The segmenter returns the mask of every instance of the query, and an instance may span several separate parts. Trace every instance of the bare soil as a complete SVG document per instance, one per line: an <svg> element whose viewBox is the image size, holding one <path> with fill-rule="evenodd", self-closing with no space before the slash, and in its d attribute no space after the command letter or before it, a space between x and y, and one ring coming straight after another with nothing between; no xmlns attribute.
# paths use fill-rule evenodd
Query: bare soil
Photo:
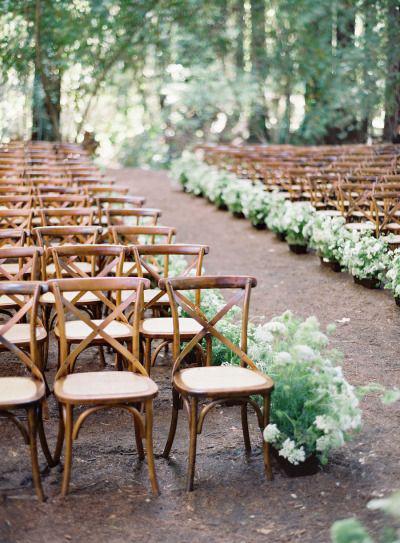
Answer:
<svg viewBox="0 0 400 543"><path fill-rule="evenodd" d="M373 533L379 532L384 521L381 516L366 510L368 500L400 487L400 406L384 407L376 397L370 396L363 402L364 424L362 432L332 457L331 463L314 476L288 479L274 462L274 481L268 482L264 479L259 436L255 419L251 416L253 451L250 461L245 459L238 408L222 408L210 414L199 442L195 492L188 494L184 490L188 443L187 419L184 413L180 419L171 462L159 457L168 432L170 409L169 366L167 357L151 374L161 389L155 404L155 430L156 465L162 494L156 499L151 495L146 465L138 462L132 424L127 414L116 411L97 414L87 423L75 445L70 495L63 500L59 498L61 469L44 470L43 481L48 500L41 504L35 498L32 486L28 453L14 427L0 419L0 542L48 543L69 541L84 542L238 542L328 542L330 525L336 520L354 515L365 521ZM314 255L291 255L286 244L278 241L272 233L254 230L247 221L234 218L201 199L171 189L165 173L127 169L111 172L123 183L129 185L133 194L146 195L148 205L163 209L162 224L177 226L179 241L209 243L211 250L204 263L208 272L252 274L260 280L252 300L252 318L259 322L290 309L303 316L316 315L323 325L335 321L338 327L331 343L345 353L344 370L349 381L356 385L378 382L388 386L400 386L399 338L400 324L399 309L388 292L368 290L353 283L351 277L324 269ZM52 446L56 435L56 407L50 398L50 417L46 427ZM82 361L83 365L96 368L97 350L88 350ZM50 380L54 371L55 359L53 350L50 357ZM3 354L1 373L8 367L9 359Z"/></svg>

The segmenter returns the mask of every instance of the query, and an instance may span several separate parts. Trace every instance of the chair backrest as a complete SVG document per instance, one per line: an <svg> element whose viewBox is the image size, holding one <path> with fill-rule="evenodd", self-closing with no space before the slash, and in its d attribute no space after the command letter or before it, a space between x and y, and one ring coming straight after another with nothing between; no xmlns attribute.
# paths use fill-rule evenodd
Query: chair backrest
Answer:
<svg viewBox="0 0 400 543"><path fill-rule="evenodd" d="M33 208L33 197L29 195L8 195L6 196L0 195L0 208L9 208L14 209L29 208Z"/></svg>
<svg viewBox="0 0 400 543"><path fill-rule="evenodd" d="M43 195L41 194L37 196L37 201L40 208L59 208L82 207L86 207L88 204L88 198L86 194L58 194L48 195L50 194Z"/></svg>
<svg viewBox="0 0 400 543"><path fill-rule="evenodd" d="M136 225L145 224L156 225L161 214L161 210L149 208L133 208L131 209L107 209L106 212L108 226L119 224Z"/></svg>
<svg viewBox="0 0 400 543"><path fill-rule="evenodd" d="M168 293L173 321L174 334L173 341L173 374L178 371L183 360L206 336L214 338L222 343L240 359L240 364L256 370L257 368L253 361L247 356L247 337L250 297L251 290L258 283L254 277L244 276L201 276L203 277L169 278L160 280L159 285L160 289ZM200 308L189 299L187 292L183 295L183 291L202 290L207 289L224 289L236 291L218 311L214 316L208 317L202 312ZM242 303L241 322L241 335L240 346L236 345L219 331L216 325L228 312L234 306ZM179 306L190 317L196 320L203 328L187 343L181 351L181 343L179 331ZM207 363L211 363L212 352L207 349Z"/></svg>
<svg viewBox="0 0 400 543"><path fill-rule="evenodd" d="M17 247L0 248L0 277L2 280L15 281L22 281L29 276L31 281L35 281L39 279L40 275L40 268L41 260L40 258L43 254L43 249L35 247Z"/></svg>
<svg viewBox="0 0 400 543"><path fill-rule="evenodd" d="M42 226L93 226L96 210L95 208L77 207L70 207L68 208L39 208L35 210L35 214L41 218Z"/></svg>
<svg viewBox="0 0 400 543"><path fill-rule="evenodd" d="M146 371L139 360L140 340L139 327L143 303L143 289L149 287L149 281L142 278L125 278L112 278L60 279L48 281L48 284L55 296L55 306L57 317L57 324L60 340L60 358L61 364L56 376L57 379L73 372L76 360L80 353L92 343L94 339L98 336L124 358L128 362L128 366L131 371L147 375ZM100 324L92 322L85 311L80 309L76 305L79 300L87 292L93 292L110 311ZM83 321L90 330L73 348L69 349L66 333L67 316L73 316L75 320ZM129 341L130 350L119 341L108 334L105 329L109 324L117 320L129 327L130 335L124 339ZM70 301L62 294L77 291L77 295ZM120 293L125 290L130 291L130 295L122 302ZM129 312L128 318L124 312ZM134 304L134 311L130 309Z"/></svg>
<svg viewBox="0 0 400 543"><path fill-rule="evenodd" d="M27 231L21 228L15 228L13 229L0 229L0 247L15 246L22 246L26 243Z"/></svg>
<svg viewBox="0 0 400 543"><path fill-rule="evenodd" d="M106 210L109 209L118 209L141 208L145 202L145 198L140 196L127 196L101 196L95 198L96 204L98 211L98 224L102 224L107 221Z"/></svg>
<svg viewBox="0 0 400 543"><path fill-rule="evenodd" d="M159 243L164 244L169 244L173 242L174 237L176 234L176 229L172 227L160 226L134 226L119 225L110 227L110 232L113 243L127 245L135 244L140 245L148 243L154 245Z"/></svg>
<svg viewBox="0 0 400 543"><path fill-rule="evenodd" d="M19 209L0 209L0 229L6 229L21 228L30 230L32 222L33 214L33 210L25 208Z"/></svg>
<svg viewBox="0 0 400 543"><path fill-rule="evenodd" d="M196 277L202 275L203 258L209 251L209 247L204 245L180 244L169 244L167 245L144 245L132 246L128 249L133 256L136 267L135 271L140 278L147 272L150 279L157 286L161 278L169 277L171 274L170 258L179 256L184 257L177 272L181 278L193 273ZM145 309L157 302L163 293L157 293L154 297L145 304ZM196 304L200 304L200 291L196 291ZM188 263L185 257L191 257Z"/></svg>
<svg viewBox="0 0 400 543"><path fill-rule="evenodd" d="M48 247L56 245L71 244L96 244L103 230L100 226L51 226L49 227L38 227L33 229L33 234L37 240L40 247Z"/></svg>
<svg viewBox="0 0 400 543"><path fill-rule="evenodd" d="M106 277L111 274L121 277L123 268L125 249L123 246L111 245L92 245L65 245L48 248L55 266L56 277L60 279L67 277L75 278ZM86 262L90 263L91 272L87 273L79 265L80 262Z"/></svg>
<svg viewBox="0 0 400 543"><path fill-rule="evenodd" d="M38 380L44 382L43 377L39 368L41 365L41 360L39 360L39 353L37 341L36 327L43 325L38 315L39 307L39 300L41 295L48 290L45 284L38 282L20 281L16 282L8 281L0 281L0 296L6 296L12 300L18 309L11 318L0 324L0 345L5 349L15 354L32 376ZM5 337L8 332L13 326L28 318L30 329L30 347L28 351L20 348Z"/></svg>

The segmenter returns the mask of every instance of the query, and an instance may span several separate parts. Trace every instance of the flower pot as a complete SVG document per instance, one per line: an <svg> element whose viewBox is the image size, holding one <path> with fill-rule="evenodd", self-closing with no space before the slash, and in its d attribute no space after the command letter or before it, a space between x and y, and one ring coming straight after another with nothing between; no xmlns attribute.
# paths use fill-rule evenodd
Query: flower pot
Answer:
<svg viewBox="0 0 400 543"><path fill-rule="evenodd" d="M277 238L278 238L278 240L283 242L286 241L286 234L282 232L277 232L275 233Z"/></svg>
<svg viewBox="0 0 400 543"><path fill-rule="evenodd" d="M266 228L266 224L264 223L255 223L257 224L252 223L252 226L258 230L265 230Z"/></svg>
<svg viewBox="0 0 400 543"><path fill-rule="evenodd" d="M338 261L334 260L330 261L331 260L326 260L322 257L320 257L320 262L322 266L328 268L333 271L337 273L337 272L341 272L341 265Z"/></svg>
<svg viewBox="0 0 400 543"><path fill-rule="evenodd" d="M278 451L273 447L271 447L271 452L274 457L277 461L280 467L287 477L293 478L294 477L300 477L314 475L319 471L320 464L318 459L316 455L312 455L308 457L305 461L297 465L290 463L287 459L280 456Z"/></svg>
<svg viewBox="0 0 400 543"><path fill-rule="evenodd" d="M242 219L246 217L245 216L243 212L235 212L237 211L233 212L233 216L236 218Z"/></svg>
<svg viewBox="0 0 400 543"><path fill-rule="evenodd" d="M289 247L290 251L296 254L306 254L307 252L307 247L306 245L290 244L289 243Z"/></svg>
<svg viewBox="0 0 400 543"><path fill-rule="evenodd" d="M394 297L396 305L400 306L400 297L398 296L396 296Z"/></svg>
<svg viewBox="0 0 400 543"><path fill-rule="evenodd" d="M379 279L375 278L363 278L361 279L353 275L353 279L355 283L364 286L365 288L372 289L379 289L381 285Z"/></svg>
<svg viewBox="0 0 400 543"><path fill-rule="evenodd" d="M217 207L219 210L223 210L224 211L228 210L228 208L226 204L222 203L217 206Z"/></svg>

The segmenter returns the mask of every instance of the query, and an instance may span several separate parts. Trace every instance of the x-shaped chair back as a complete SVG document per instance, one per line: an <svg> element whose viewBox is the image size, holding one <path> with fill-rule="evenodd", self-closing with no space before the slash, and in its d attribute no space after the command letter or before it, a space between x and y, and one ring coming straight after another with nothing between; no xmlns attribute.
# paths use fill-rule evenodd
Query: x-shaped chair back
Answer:
<svg viewBox="0 0 400 543"><path fill-rule="evenodd" d="M38 227L33 229L33 233L38 241L39 246L47 248L47 247L68 244L96 244L102 232L102 228L98 226L52 226L50 227Z"/></svg>
<svg viewBox="0 0 400 543"><path fill-rule="evenodd" d="M0 209L0 229L6 229L21 228L25 229L30 230L32 222L33 214L33 210L27 208L17 209Z"/></svg>
<svg viewBox="0 0 400 543"><path fill-rule="evenodd" d="M173 321L174 334L173 343L173 375L178 371L184 358L208 335L223 343L230 351L240 359L241 365L257 371L257 367L247 355L247 335L251 289L258 283L254 277L244 276L204 276L198 277L167 279L160 280L159 285L160 289L168 293ZM213 317L209 318L201 311L200 307L193 303L182 291L203 290L206 289L227 289L236 291L219 311ZM232 307L242 304L241 327L241 339L240 346L235 345L231 340L218 331L216 326ZM187 315L198 322L203 327L185 346L182 350L179 329L179 306ZM211 353L207 353L207 357L211 358Z"/></svg>
<svg viewBox="0 0 400 543"><path fill-rule="evenodd" d="M351 218L354 212L360 212L366 220L371 220L371 200L373 185L369 184L342 183L338 183L336 191L336 195L339 209L345 217Z"/></svg>
<svg viewBox="0 0 400 543"><path fill-rule="evenodd" d="M387 225L391 223L400 224L400 191L396 191L392 192L388 191L375 191L372 197L372 202L374 221L376 225L378 237L387 227Z"/></svg>
<svg viewBox="0 0 400 543"><path fill-rule="evenodd" d="M33 377L43 382L43 376L39 369L41 362L39 359L39 354L36 335L36 326L44 326L38 316L39 300L41 294L47 290L47 286L42 283L34 281L20 281L16 282L8 281L0 281L0 296L7 296L13 301L18 309L13 316L4 323L0 323L0 346L16 355ZM30 330L30 346L29 351L23 350L5 337L6 333L14 326L28 317Z"/></svg>
<svg viewBox="0 0 400 543"><path fill-rule="evenodd" d="M176 234L176 229L172 227L158 226L133 226L120 225L116 226L112 226L110 229L111 236L113 243L117 244L130 245L134 244L136 245L149 244L153 245L160 244L171 244Z"/></svg>
<svg viewBox="0 0 400 543"><path fill-rule="evenodd" d="M134 208L132 209L141 208L145 202L145 198L140 196L100 196L95 198L96 205L98 210L98 223L102 224L103 216L106 220L106 209L127 209Z"/></svg>
<svg viewBox="0 0 400 543"><path fill-rule="evenodd" d="M101 244L102 245L65 245L48 248L55 266L56 275L59 280L66 277L74 278L105 277L115 273L116 276L121 276L124 261L125 249L123 246ZM89 262L91 266L91 271L89 275L79 267L79 262Z"/></svg>
<svg viewBox="0 0 400 543"><path fill-rule="evenodd" d="M147 208L116 209L106 209L107 223L109 227L116 224L129 224L134 225L132 223L136 224L137 226L141 224L143 225L147 223L154 226L156 225L161 214L161 210L157 209Z"/></svg>
<svg viewBox="0 0 400 543"><path fill-rule="evenodd" d="M95 208L77 207L71 207L69 208L40 208L36 209L36 214L41 218L42 226L88 226L93 225L96 210ZM52 219L57 221L57 224L52 223Z"/></svg>
<svg viewBox="0 0 400 543"><path fill-rule="evenodd" d="M29 274L30 280L34 281L38 280L40 275L40 266L41 260L40 258L43 254L43 249L34 247L8 247L6 248L0 248L0 277L4 280L6 279L13 282L18 281L23 281ZM13 263L18 266L15 272L9 271L11 270L3 265Z"/></svg>
<svg viewBox="0 0 400 543"><path fill-rule="evenodd" d="M37 200L38 204L40 208L63 208L86 207L88 204L88 198L86 194L81 195L77 194L65 194L63 195L57 194L53 195L38 195Z"/></svg>
<svg viewBox="0 0 400 543"><path fill-rule="evenodd" d="M127 361L130 371L137 372L147 376L146 370L139 360L139 326L143 303L143 290L150 286L149 280L141 278L115 278L60 279L48 281L48 284L55 296L55 305L57 317L57 326L60 336L60 368L56 375L56 379L73 372L76 359L81 352L85 349L99 336L104 344L109 345ZM109 313L100 324L94 323L84 311L75 305L86 292L92 292L108 308ZM70 314L76 319L83 322L90 328L90 332L76 344L74 349L69 350L66 332L66 318ZM131 351L119 341L106 332L106 327L115 320L122 322L130 329L129 341L131 345ZM78 291L77 295L70 301L64 297L64 292ZM122 302L120 293L124 290L130 291L130 295ZM129 312L129 319L124 313L130 305L134 305L134 310Z"/></svg>
<svg viewBox="0 0 400 543"><path fill-rule="evenodd" d="M143 277L143 273L147 272L151 281L157 285L161 278L169 277L169 271L170 257L179 255L192 257L189 261L186 268L180 273L180 277L185 277L191 275L200 276L202 273L202 268L204 256L209 253L209 247L204 245L178 244L168 244L166 245L143 245L131 246L129 249L134 258L138 277ZM145 304L145 310L155 303L163 296L163 292L158 292L150 301ZM199 305L200 301L200 291L196 291L196 304Z"/></svg>
<svg viewBox="0 0 400 543"><path fill-rule="evenodd" d="M25 208L29 209L33 207L33 197L29 195L7 196L0 195L0 208L20 209Z"/></svg>
<svg viewBox="0 0 400 543"><path fill-rule="evenodd" d="M89 197L93 198L97 196L112 196L125 195L129 192L129 188L125 187L115 186L111 184L106 185L101 183L98 183L94 185L86 185L84 188L87 193Z"/></svg>
<svg viewBox="0 0 400 543"><path fill-rule="evenodd" d="M13 229L4 229L0 230L0 247L9 247L22 246L26 243L27 233L25 229L19 228Z"/></svg>

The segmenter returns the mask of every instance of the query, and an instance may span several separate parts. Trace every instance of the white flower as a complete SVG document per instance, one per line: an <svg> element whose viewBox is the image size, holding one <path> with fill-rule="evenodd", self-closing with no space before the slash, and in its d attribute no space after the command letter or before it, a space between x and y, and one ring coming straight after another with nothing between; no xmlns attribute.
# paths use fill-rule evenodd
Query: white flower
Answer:
<svg viewBox="0 0 400 543"><path fill-rule="evenodd" d="M283 352L278 352L275 356L275 361L280 364L290 364L292 361L292 357L289 352L281 351Z"/></svg>
<svg viewBox="0 0 400 543"><path fill-rule="evenodd" d="M279 437L280 436L280 432L276 424L268 424L264 430L263 435L264 440L267 442L271 443L275 443Z"/></svg>
<svg viewBox="0 0 400 543"><path fill-rule="evenodd" d="M279 455L287 459L291 464L297 465L301 462L304 462L305 458L305 452L303 446L297 449L294 441L288 438L283 442L282 447L279 451Z"/></svg>
<svg viewBox="0 0 400 543"><path fill-rule="evenodd" d="M313 360L316 356L316 354L314 350L308 346L306 345L297 345L294 347L294 351L296 355L296 356L305 361L309 361Z"/></svg>

